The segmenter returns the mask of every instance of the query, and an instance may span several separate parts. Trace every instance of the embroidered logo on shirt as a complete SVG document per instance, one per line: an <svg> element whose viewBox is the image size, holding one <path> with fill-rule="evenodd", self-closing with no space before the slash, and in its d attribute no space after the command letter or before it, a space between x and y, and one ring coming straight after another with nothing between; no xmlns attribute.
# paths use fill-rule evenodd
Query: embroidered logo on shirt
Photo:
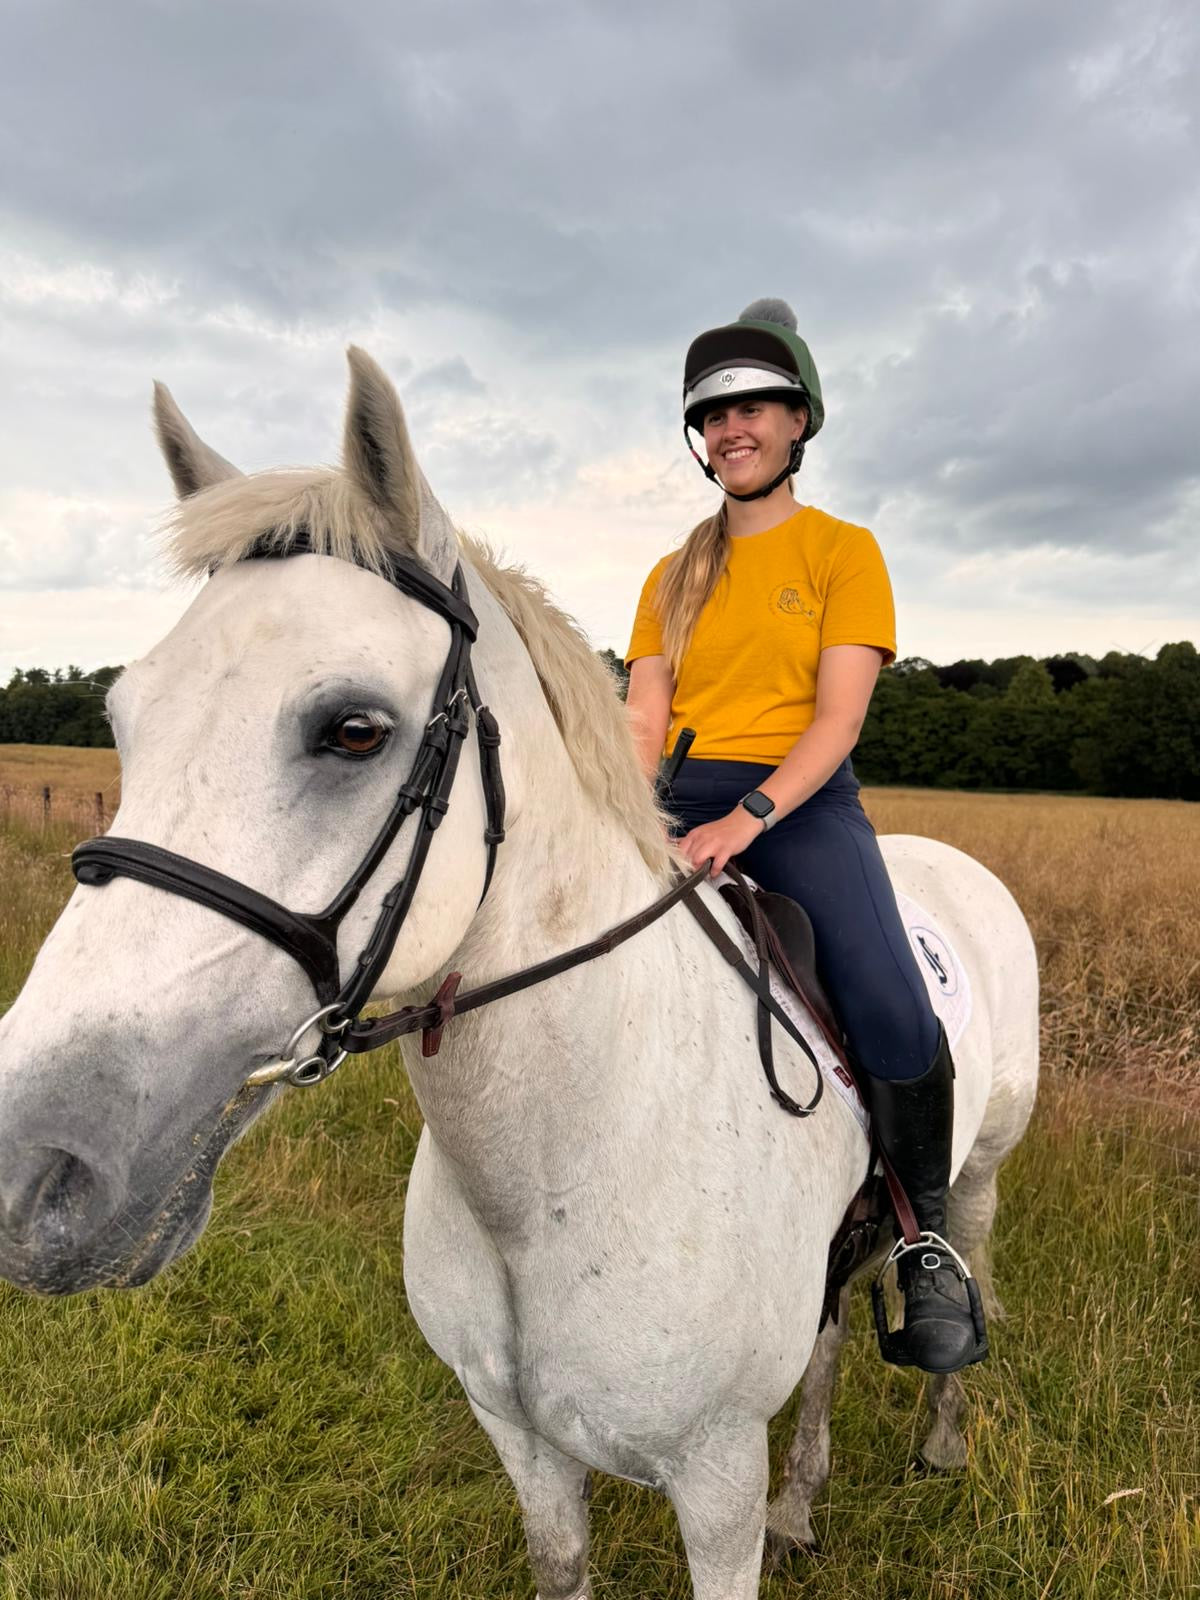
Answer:
<svg viewBox="0 0 1200 1600"><path fill-rule="evenodd" d="M818 621L818 612L808 587L797 583L784 583L776 588L772 593L769 604L772 611L799 618L811 623Z"/></svg>

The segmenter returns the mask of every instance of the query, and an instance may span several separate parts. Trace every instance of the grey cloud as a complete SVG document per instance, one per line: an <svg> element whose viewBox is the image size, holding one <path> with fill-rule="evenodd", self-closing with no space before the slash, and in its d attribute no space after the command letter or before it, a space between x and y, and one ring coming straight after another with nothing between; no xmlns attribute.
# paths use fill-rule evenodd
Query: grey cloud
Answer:
<svg viewBox="0 0 1200 1600"><path fill-rule="evenodd" d="M423 369L404 384L404 397L423 397L482 396L488 387L476 376L462 356L455 356Z"/></svg>
<svg viewBox="0 0 1200 1600"><path fill-rule="evenodd" d="M557 495L588 460L637 448L663 452L660 481L629 487L632 502L663 506L688 462L678 438L678 367L688 338L762 293L793 301L826 380L830 417L813 459L840 512L873 523L903 504L911 570L954 553L1044 545L1130 552L1190 560L1200 346L1197 326L1193 96L1200 24L1184 0L1073 0L797 8L792 0L760 0L753 17L707 0L659 5L464 1L417 9L371 0L340 14L316 0L92 7L51 1L10 15L0 76L0 212L14 244L47 261L98 260L123 284L149 273L173 296L157 306L0 306L11 370L0 435L13 439L5 482L64 473L61 418L72 415L82 482L150 495L162 481L143 434L149 377L163 376L206 438L246 467L334 454L345 379L335 350L393 314L454 326L446 355L371 346L403 386L429 476L452 499ZM19 417L34 395L58 429Z"/></svg>
<svg viewBox="0 0 1200 1600"><path fill-rule="evenodd" d="M18 509L0 499L0 591L80 590L98 586L153 589L162 586L165 576L150 538L124 517L116 517L102 505L57 503L48 497L43 505L28 503Z"/></svg>
<svg viewBox="0 0 1200 1600"><path fill-rule="evenodd" d="M491 495L507 499L542 498L565 487L571 472L553 435L536 431L510 419L482 414L456 419L453 426L434 422L418 411L413 414L413 434L424 472L449 509L468 500L474 503Z"/></svg>
<svg viewBox="0 0 1200 1600"><path fill-rule="evenodd" d="M1171 537L1170 516L1181 495L1200 479L1200 460L1189 424L1200 391L1200 319L1127 281L1110 281L1079 263L1055 272L1040 263L1011 284L1007 295L961 313L946 310L927 315L909 352L876 365L854 399L854 430L832 444L844 471L876 503L903 491L919 495L950 545L971 547L1048 542L1127 550L1134 529L1142 541Z"/></svg>

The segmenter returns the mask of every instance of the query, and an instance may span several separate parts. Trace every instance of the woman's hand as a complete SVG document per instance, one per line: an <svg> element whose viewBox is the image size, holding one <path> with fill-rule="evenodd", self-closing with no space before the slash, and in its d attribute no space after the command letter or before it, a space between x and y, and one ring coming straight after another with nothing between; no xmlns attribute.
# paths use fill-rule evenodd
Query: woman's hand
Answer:
<svg viewBox="0 0 1200 1600"><path fill-rule="evenodd" d="M678 841L678 846L693 868L699 867L707 858L713 858L710 876L715 877L724 869L730 857L740 853L761 836L765 830L762 822L739 805L726 816L691 830Z"/></svg>

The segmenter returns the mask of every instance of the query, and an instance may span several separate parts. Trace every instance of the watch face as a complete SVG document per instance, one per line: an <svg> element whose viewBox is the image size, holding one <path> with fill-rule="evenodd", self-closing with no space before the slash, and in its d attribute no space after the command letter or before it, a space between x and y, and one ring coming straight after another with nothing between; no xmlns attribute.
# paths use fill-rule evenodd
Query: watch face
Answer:
<svg viewBox="0 0 1200 1600"><path fill-rule="evenodd" d="M741 803L755 818L764 819L774 810L774 803L765 795L758 791L754 791L744 797Z"/></svg>

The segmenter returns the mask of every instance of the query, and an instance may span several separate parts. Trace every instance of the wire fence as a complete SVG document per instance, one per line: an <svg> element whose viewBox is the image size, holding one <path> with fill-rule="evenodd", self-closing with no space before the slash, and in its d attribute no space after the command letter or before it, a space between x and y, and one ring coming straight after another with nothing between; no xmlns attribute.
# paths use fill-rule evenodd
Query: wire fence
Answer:
<svg viewBox="0 0 1200 1600"><path fill-rule="evenodd" d="M104 833L112 817L112 808L102 790L89 793L47 785L34 788L5 784L0 786L0 827L15 824L48 833L53 829L76 831L80 838Z"/></svg>

